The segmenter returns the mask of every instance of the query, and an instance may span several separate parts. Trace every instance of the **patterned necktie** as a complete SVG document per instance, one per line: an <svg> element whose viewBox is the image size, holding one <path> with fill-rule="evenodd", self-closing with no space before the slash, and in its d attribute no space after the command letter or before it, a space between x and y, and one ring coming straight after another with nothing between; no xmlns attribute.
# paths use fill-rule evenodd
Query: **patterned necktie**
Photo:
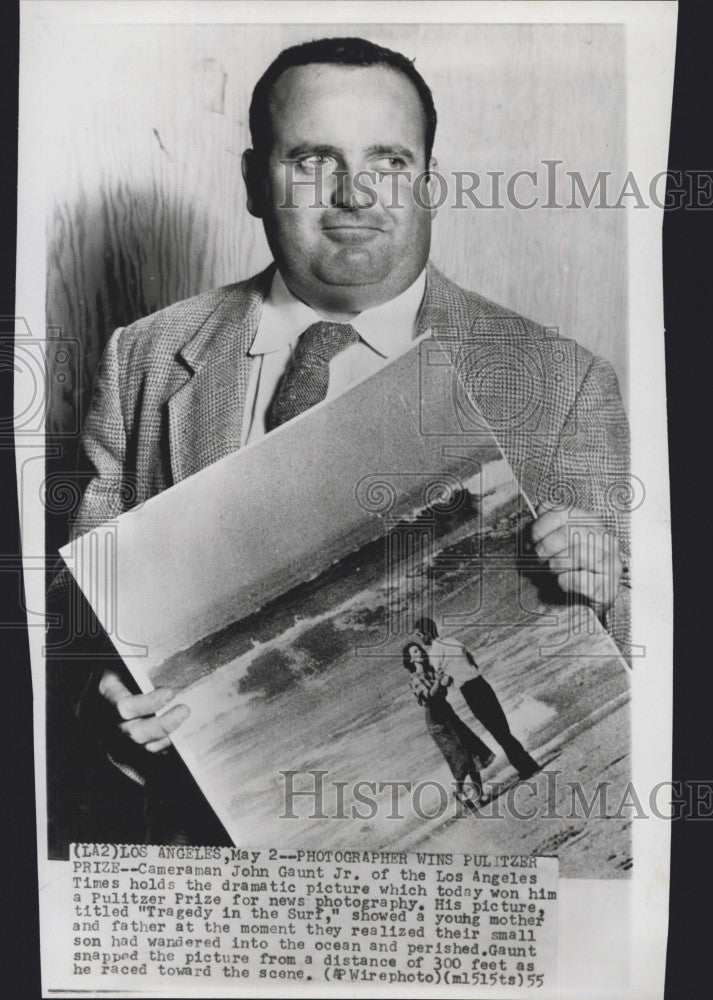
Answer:
<svg viewBox="0 0 713 1000"><path fill-rule="evenodd" d="M329 363L339 353L350 345L359 341L359 333L350 325L322 321L312 324L301 335L289 364L279 383L266 415L266 431L270 431L308 409L326 398L329 382Z"/></svg>

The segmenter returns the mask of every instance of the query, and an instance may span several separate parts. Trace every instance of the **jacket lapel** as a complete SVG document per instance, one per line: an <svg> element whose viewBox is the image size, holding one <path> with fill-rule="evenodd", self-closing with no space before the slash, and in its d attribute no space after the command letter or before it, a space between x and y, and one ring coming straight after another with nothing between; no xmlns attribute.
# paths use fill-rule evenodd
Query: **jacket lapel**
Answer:
<svg viewBox="0 0 713 1000"><path fill-rule="evenodd" d="M189 342L181 349L181 357L192 373L191 378L168 400L169 443L173 481L179 482L238 449L240 445L243 412L247 393L251 360L247 353L256 332L265 295L270 285L274 268L270 267L254 278L231 289Z"/></svg>
<svg viewBox="0 0 713 1000"><path fill-rule="evenodd" d="M462 432L474 441L483 431L477 413L484 418L527 495L537 495L542 469L547 468L553 443L557 440L559 428L552 425L548 410L543 404L546 397L546 358L537 328L515 313L473 292L468 292L453 283L429 263L425 296L418 325L418 335L429 330L452 363L459 385L453 395L457 419Z"/></svg>
<svg viewBox="0 0 713 1000"><path fill-rule="evenodd" d="M427 268L426 292L417 325L417 336L430 332L450 361L461 384L473 406L487 419L497 408L496 388L492 380L485 378L482 366L477 363L478 359L490 356L494 324L488 321L488 301L473 293L466 298L462 289L448 279L430 261ZM469 429L463 423L465 415L461 413L460 424L464 430ZM500 330L500 342L504 339Z"/></svg>

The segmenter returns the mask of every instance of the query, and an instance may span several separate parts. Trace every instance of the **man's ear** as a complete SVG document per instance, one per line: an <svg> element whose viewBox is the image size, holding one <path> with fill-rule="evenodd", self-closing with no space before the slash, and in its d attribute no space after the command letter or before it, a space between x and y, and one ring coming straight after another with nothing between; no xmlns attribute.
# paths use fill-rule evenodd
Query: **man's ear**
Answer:
<svg viewBox="0 0 713 1000"><path fill-rule="evenodd" d="M264 196L264 185L265 179L263 170L260 166L257 154L254 149L248 149L243 152L241 164L242 174L247 189L247 207L250 214L257 218L263 218Z"/></svg>
<svg viewBox="0 0 713 1000"><path fill-rule="evenodd" d="M429 203L432 207L430 209L433 216L437 211L437 206L433 206L434 196L438 195L440 191L440 187L437 188L438 182L434 176L437 172L438 165L436 159L431 157L428 163L428 175L427 188Z"/></svg>

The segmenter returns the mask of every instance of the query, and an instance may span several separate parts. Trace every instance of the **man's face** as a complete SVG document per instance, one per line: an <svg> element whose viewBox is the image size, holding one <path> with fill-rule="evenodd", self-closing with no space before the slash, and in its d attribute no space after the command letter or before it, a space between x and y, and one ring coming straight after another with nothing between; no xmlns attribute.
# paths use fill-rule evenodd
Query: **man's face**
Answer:
<svg viewBox="0 0 713 1000"><path fill-rule="evenodd" d="M404 74L388 67L350 67L318 64L288 69L276 82L271 99L272 145L265 170L256 176L254 158L245 165L252 212L262 217L268 241L285 281L294 294L326 314L353 314L396 297L413 282L425 265L429 253L432 209L428 208L428 185L422 178L414 199L414 179L429 168L425 158L425 116L416 88ZM397 172L410 171L410 180Z"/></svg>

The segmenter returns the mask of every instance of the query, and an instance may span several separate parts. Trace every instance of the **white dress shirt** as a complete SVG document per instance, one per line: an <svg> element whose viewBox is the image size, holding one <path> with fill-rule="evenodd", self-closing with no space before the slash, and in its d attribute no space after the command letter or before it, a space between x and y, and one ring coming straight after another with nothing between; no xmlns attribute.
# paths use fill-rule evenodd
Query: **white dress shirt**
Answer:
<svg viewBox="0 0 713 1000"><path fill-rule="evenodd" d="M265 298L257 331L248 353L253 359L246 398L241 439L241 445L253 444L265 434L265 415L300 336L311 325L323 319L309 306L295 296L287 287L280 273L276 271L268 294ZM349 321L360 337L359 342L349 346L333 358L329 365L329 385L326 399L331 399L341 394L351 385L369 376L413 346L418 315L425 289L425 269L410 287L395 298L379 306L365 310Z"/></svg>
<svg viewBox="0 0 713 1000"><path fill-rule="evenodd" d="M435 670L442 669L446 675L452 677L456 688L460 688L463 684L477 676L479 672L478 668L473 666L466 654L465 647L457 640L453 638L435 638L427 648L427 652L431 666Z"/></svg>

